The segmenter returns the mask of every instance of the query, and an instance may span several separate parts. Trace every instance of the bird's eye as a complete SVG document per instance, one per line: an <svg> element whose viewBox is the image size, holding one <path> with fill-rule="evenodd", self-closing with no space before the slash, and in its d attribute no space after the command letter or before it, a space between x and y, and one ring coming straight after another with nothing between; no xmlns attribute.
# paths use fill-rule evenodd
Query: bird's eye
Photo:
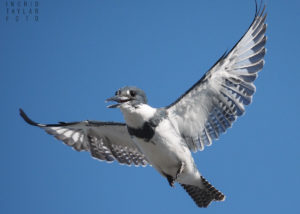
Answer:
<svg viewBox="0 0 300 214"><path fill-rule="evenodd" d="M136 94L136 92L132 90L129 91L129 92L132 97L134 97Z"/></svg>
<svg viewBox="0 0 300 214"><path fill-rule="evenodd" d="M115 95L119 95L120 94L120 90L119 90L115 92Z"/></svg>

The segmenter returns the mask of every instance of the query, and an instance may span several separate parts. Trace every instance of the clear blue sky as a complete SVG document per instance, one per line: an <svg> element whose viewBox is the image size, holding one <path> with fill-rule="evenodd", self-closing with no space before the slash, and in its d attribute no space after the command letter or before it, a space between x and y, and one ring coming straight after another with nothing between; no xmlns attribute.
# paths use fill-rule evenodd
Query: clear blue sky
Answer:
<svg viewBox="0 0 300 214"><path fill-rule="evenodd" d="M205 210L199 209L181 187L170 188L166 180L150 167L142 168L120 166L116 163L109 164L92 159L88 153L78 153L37 128L28 125L18 116L18 108L22 107L35 121L46 123L54 123L58 121L78 121L88 119L107 121L124 121L119 110L107 109L104 100L112 95L117 88L127 85L134 85L146 90L150 106L161 107L171 103L201 77L222 54L239 40L253 19L255 11L254 0L200 1L150 0L100 0L85 1L39 0L39 22L5 22L5 0L0 0L0 97L1 103L0 198L0 213L56 213L201 213L299 213L300 169L300 144L299 140L300 98L299 42L300 34L300 1L267 1L268 22L268 35L266 63L256 82L257 90L252 104L246 110L246 114L237 121L230 130L210 147L194 155L198 167L204 176L227 196L225 202L213 203Z"/></svg>

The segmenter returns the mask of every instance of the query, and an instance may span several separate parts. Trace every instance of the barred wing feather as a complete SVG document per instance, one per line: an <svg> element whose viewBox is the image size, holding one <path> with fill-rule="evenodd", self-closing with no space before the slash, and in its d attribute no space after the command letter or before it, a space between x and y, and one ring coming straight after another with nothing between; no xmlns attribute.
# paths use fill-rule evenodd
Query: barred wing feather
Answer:
<svg viewBox="0 0 300 214"><path fill-rule="evenodd" d="M26 115L22 109L20 109L20 114L25 121L31 125L39 127L45 130L49 134L62 141L67 145L72 147L78 151L89 151L94 158L108 162L117 161L122 164L141 166L146 166L148 163L144 156L133 143L127 130L126 124L110 122L88 121L66 123L62 122L55 124L42 124L34 122Z"/></svg>
<svg viewBox="0 0 300 214"><path fill-rule="evenodd" d="M211 145L213 139L217 139L221 133L225 132L230 127L237 117L242 115L245 110L244 106L251 103L253 94L255 93L255 87L253 83L257 77L257 73L263 68L264 61L266 38L265 34L267 25L265 23L266 18L265 7L257 10L253 21L248 30L236 45L232 49L229 53L225 53L207 73L192 87L172 104L166 107L170 116L170 118L177 127L190 149L195 152L199 150L203 150L205 146Z"/></svg>

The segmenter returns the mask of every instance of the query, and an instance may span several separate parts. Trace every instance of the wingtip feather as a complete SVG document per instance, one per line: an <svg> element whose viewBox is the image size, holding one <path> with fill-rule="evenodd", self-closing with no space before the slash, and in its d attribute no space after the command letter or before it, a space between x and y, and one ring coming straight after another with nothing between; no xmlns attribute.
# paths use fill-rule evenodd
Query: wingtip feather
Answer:
<svg viewBox="0 0 300 214"><path fill-rule="evenodd" d="M19 112L20 116L24 119L24 121L31 125L35 126L39 126L39 127L44 125L37 123L29 118L23 110L22 108L19 108Z"/></svg>

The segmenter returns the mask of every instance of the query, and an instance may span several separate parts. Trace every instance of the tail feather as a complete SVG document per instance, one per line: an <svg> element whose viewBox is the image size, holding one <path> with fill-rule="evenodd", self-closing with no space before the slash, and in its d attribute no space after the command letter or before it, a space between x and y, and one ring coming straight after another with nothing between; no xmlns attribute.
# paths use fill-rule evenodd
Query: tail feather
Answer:
<svg viewBox="0 0 300 214"><path fill-rule="evenodd" d="M185 184L181 184L181 185L191 197L194 201L199 207L207 207L211 202L212 201L224 201L225 199L225 195L224 195L209 183L205 178L201 176L202 182L203 186L204 184L205 189L192 185Z"/></svg>

